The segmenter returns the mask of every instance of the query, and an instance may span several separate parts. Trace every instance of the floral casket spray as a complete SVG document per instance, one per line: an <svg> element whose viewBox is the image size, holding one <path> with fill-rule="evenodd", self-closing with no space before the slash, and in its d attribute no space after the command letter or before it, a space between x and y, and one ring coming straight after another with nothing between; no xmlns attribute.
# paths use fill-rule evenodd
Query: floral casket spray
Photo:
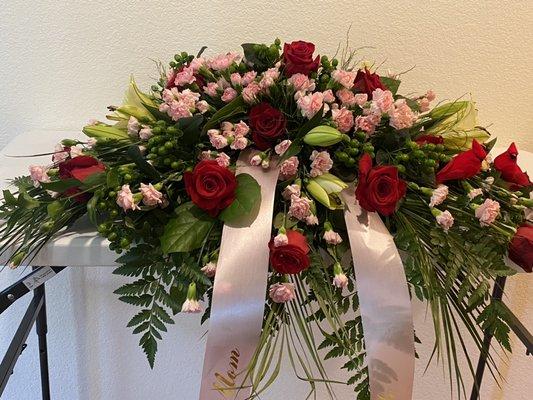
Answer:
<svg viewBox="0 0 533 400"><path fill-rule="evenodd" d="M459 396L465 392L458 358L470 358L462 342L465 331L481 349L482 331L490 332L504 348L510 350L506 310L489 297L489 288L496 277L514 274L510 264L531 272L533 264L533 224L525 218L532 204L529 194L533 186L527 174L517 164L518 150L514 144L492 160L489 153L495 141L477 124L474 102L461 100L437 103L433 91L407 96L399 94L400 76L380 76L370 65L357 66L347 50L340 59L317 55L313 44L301 41L283 44L278 39L272 44L243 44L243 53L228 53L210 57L180 53L165 67L158 63L160 77L147 94L140 91L132 79L123 105L110 107L109 122L92 121L83 130L88 140L65 139L52 150L49 165L29 167L29 175L12 180L14 189L4 191L0 211L3 222L0 252L8 254L11 267L26 264L56 234L85 214L119 255L117 273L132 280L115 291L120 300L139 308L129 324L153 367L158 343L176 313L202 313L209 326L200 399L257 398L279 375L281 354L287 354L297 376L309 382L312 392L320 382L333 399L336 384L352 385L359 399L411 399L417 338L412 325L411 296L427 302L434 323L436 354L444 353ZM322 360L342 357L347 375L343 383L330 380Z"/></svg>

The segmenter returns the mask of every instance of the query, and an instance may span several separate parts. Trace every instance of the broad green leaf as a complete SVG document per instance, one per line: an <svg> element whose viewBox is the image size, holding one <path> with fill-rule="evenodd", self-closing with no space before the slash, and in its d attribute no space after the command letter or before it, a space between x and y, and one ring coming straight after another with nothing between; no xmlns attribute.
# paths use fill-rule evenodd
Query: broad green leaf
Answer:
<svg viewBox="0 0 533 400"><path fill-rule="evenodd" d="M76 187L81 186L82 182L76 179L73 178L69 179L61 180L49 182L41 182L41 186L43 189L61 193L72 187Z"/></svg>
<svg viewBox="0 0 533 400"><path fill-rule="evenodd" d="M83 180L82 185L81 184L82 189L89 189L94 188L97 186L104 185L106 182L106 176L105 172L99 172L88 176L88 177Z"/></svg>
<svg viewBox="0 0 533 400"><path fill-rule="evenodd" d="M184 144L189 145L197 143L200 139L201 135L201 125L204 120L203 115L198 114L191 117L185 118L178 120L177 124L183 133L182 140Z"/></svg>
<svg viewBox="0 0 533 400"><path fill-rule="evenodd" d="M380 79L381 81L386 87L389 90L394 94L396 94L398 90L401 83L401 81L393 78L381 76Z"/></svg>
<svg viewBox="0 0 533 400"><path fill-rule="evenodd" d="M221 213L219 217L222 220L227 223L234 223L240 220L244 217L249 217L251 212L260 204L261 198L261 192L260 187L256 180L249 174L240 174L236 176L238 184L235 194L235 200L225 209Z"/></svg>
<svg viewBox="0 0 533 400"><path fill-rule="evenodd" d="M17 201L20 208L31 209L38 207L39 207L40 203L35 199L30 196L27 192L23 191L22 190L19 194Z"/></svg>
<svg viewBox="0 0 533 400"><path fill-rule="evenodd" d="M9 190L3 190L3 196L4 202L8 205L12 206L17 204L17 200Z"/></svg>
<svg viewBox="0 0 533 400"><path fill-rule="evenodd" d="M170 220L166 225L161 239L161 246L164 253L186 252L191 251L200 247L216 221L210 217L191 202L187 202L176 209L176 217Z"/></svg>
<svg viewBox="0 0 533 400"><path fill-rule="evenodd" d="M97 139L104 139L127 140L131 140L127 132L116 128L111 126L101 125L90 125L83 128L83 133L88 136Z"/></svg>

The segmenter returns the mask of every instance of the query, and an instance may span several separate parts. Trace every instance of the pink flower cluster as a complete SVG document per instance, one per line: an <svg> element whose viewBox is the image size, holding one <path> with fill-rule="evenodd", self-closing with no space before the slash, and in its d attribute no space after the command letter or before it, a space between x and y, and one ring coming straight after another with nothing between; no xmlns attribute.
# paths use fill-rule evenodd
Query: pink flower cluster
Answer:
<svg viewBox="0 0 533 400"><path fill-rule="evenodd" d="M500 210L500 205L497 201L490 199L485 199L484 203L477 207L475 211L475 215L479 220L481 226L487 226L493 223L497 218L499 214Z"/></svg>
<svg viewBox="0 0 533 400"><path fill-rule="evenodd" d="M211 129L207 131L211 144L217 149L221 149L229 145L232 150L244 150L248 145L248 140L246 137L250 131L249 125L242 121L236 124L227 121L222 123L220 129Z"/></svg>
<svg viewBox="0 0 533 400"><path fill-rule="evenodd" d="M199 157L200 160L205 160L214 159L219 165L223 167L227 167L230 165L231 161L230 157L225 153L223 152L214 152L210 150L207 150L202 152Z"/></svg>
<svg viewBox="0 0 533 400"><path fill-rule="evenodd" d="M321 175L329 171L333 167L333 162L328 152L326 151L319 151L313 150L312 155L311 153L310 160L312 161L310 174L313 178Z"/></svg>
<svg viewBox="0 0 533 400"><path fill-rule="evenodd" d="M182 118L190 117L197 111L203 113L207 111L209 107L208 103L203 100L199 101L200 94L187 89L180 91L175 87L171 89L166 89L163 91L162 98L164 102L160 105L159 109L161 112L165 112L175 121L176 121Z"/></svg>
<svg viewBox="0 0 533 400"><path fill-rule="evenodd" d="M229 53L217 55L210 59L205 62L207 66L215 71L221 71L226 69L230 67L234 63L239 62L241 58L241 54L234 52L229 52Z"/></svg>

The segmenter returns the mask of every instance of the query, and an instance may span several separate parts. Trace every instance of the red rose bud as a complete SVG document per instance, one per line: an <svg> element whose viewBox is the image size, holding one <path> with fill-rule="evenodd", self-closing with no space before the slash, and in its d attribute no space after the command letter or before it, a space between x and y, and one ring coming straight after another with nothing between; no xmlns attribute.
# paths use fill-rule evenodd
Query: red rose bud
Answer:
<svg viewBox="0 0 533 400"><path fill-rule="evenodd" d="M414 141L419 145L430 144L444 144L444 139L442 136L436 135L423 135L419 137Z"/></svg>
<svg viewBox="0 0 533 400"><path fill-rule="evenodd" d="M509 246L508 252L509 258L527 272L532 272L533 268L533 225L526 224L519 227Z"/></svg>
<svg viewBox="0 0 533 400"><path fill-rule="evenodd" d="M278 138L285 135L286 131L286 119L280 110L276 109L266 102L263 102L251 108L249 115L249 123L252 133L252 138L257 148L261 150L266 150L274 146Z"/></svg>
<svg viewBox="0 0 533 400"><path fill-rule="evenodd" d="M495 169L501 173L501 177L507 182L511 183L511 190L518 190L522 187L531 185L532 184L527 173L523 172L517 163L518 151L514 142L509 147L507 151L496 157L493 164Z"/></svg>
<svg viewBox="0 0 533 400"><path fill-rule="evenodd" d="M298 231L288 230L285 233L289 242L285 245L275 246L274 239L269 242L270 256L270 262L274 270L281 274L296 274L308 268L310 264L310 260L308 255L309 249L305 236Z"/></svg>
<svg viewBox="0 0 533 400"><path fill-rule="evenodd" d="M487 154L482 145L474 139L472 143L472 148L457 155L437 173L436 177L437 183L442 183L451 180L457 180L470 178L476 175L480 172L482 163Z"/></svg>
<svg viewBox="0 0 533 400"><path fill-rule="evenodd" d="M103 164L93 157L85 155L81 155L62 162L58 166L59 177L63 180L72 179L76 179L83 182L89 177L95 174L100 173L105 171L105 165ZM88 201L92 195L88 193L84 193L74 197L75 200L82 203ZM71 196L81 191L79 187L73 187L66 190L63 194Z"/></svg>
<svg viewBox="0 0 533 400"><path fill-rule="evenodd" d="M387 90L386 86L382 83L380 77L375 73L370 72L366 67L364 70L358 70L357 75L356 75L353 88L358 92L367 94L369 100L371 100L373 91L378 88L383 90Z"/></svg>
<svg viewBox="0 0 533 400"><path fill-rule="evenodd" d="M397 204L406 194L406 182L400 179L398 173L398 169L394 166L382 166L372 167L372 159L366 152L361 158L359 164L359 179L355 194L358 201L362 208L370 212L376 211L383 215L390 215L395 211Z"/></svg>
<svg viewBox="0 0 533 400"><path fill-rule="evenodd" d="M215 217L224 209L230 205L235 199L235 191L237 187L237 181L233 172L227 168L220 166L216 160L203 160L196 165L192 172L190 171L185 172L184 177L185 188L193 203L207 212L210 216Z"/></svg>
<svg viewBox="0 0 533 400"><path fill-rule="evenodd" d="M289 77L297 73L300 73L309 76L311 72L315 72L318 70L320 57L317 55L313 60L313 54L315 50L315 44L303 41L296 41L294 42L284 44L283 58L284 66L284 74Z"/></svg>

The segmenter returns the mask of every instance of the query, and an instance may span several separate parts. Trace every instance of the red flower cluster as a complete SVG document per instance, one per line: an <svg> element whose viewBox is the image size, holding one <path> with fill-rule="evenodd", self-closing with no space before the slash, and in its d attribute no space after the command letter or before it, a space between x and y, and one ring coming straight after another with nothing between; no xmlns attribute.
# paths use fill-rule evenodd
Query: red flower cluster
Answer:
<svg viewBox="0 0 533 400"><path fill-rule="evenodd" d="M287 230L286 234L288 239L288 244L281 246L275 247L273 238L269 243L270 253L270 262L274 270L282 274L296 274L308 268L310 264L310 260L308 255L309 249L305 236L297 231L291 230Z"/></svg>
<svg viewBox="0 0 533 400"><path fill-rule="evenodd" d="M437 183L442 183L446 181L471 178L479 173L481 169L482 161L486 158L487 154L483 146L474 139L472 143L472 148L457 155L437 173L436 177Z"/></svg>
<svg viewBox="0 0 533 400"><path fill-rule="evenodd" d="M89 177L95 174L105 171L105 165L103 164L93 157L85 155L81 155L62 162L58 166L59 172L59 176L62 180L73 179L83 182ZM82 203L88 201L92 195L88 193L83 193L74 197L75 200ZM82 190L78 187L73 187L66 190L63 194L69 196L74 195Z"/></svg>
<svg viewBox="0 0 533 400"><path fill-rule="evenodd" d="M533 272L533 225L526 224L519 227L509 246L509 258L527 272Z"/></svg>
<svg viewBox="0 0 533 400"><path fill-rule="evenodd" d="M395 211L398 201L404 197L406 193L406 185L405 181L401 180L398 175L398 169L394 166L382 166L372 167L372 159L366 152L361 158L359 164L359 179L355 194L360 206L364 209L370 212L376 211L385 216L390 215Z"/></svg>
<svg viewBox="0 0 533 400"><path fill-rule="evenodd" d="M494 159L494 166L496 170L500 172L502 179L511 184L511 190L518 190L522 187L532 185L532 184L527 173L523 172L517 163L518 150L517 149L515 143L512 143L506 152L502 153Z"/></svg>
<svg viewBox="0 0 533 400"><path fill-rule="evenodd" d="M382 83L380 78L378 74L372 72L365 68L364 70L358 70L357 75L356 75L353 88L358 92L367 94L369 100L372 99L372 94L374 90L378 89L387 90L386 86Z"/></svg>
<svg viewBox="0 0 533 400"><path fill-rule="evenodd" d="M318 54L313 60L313 54L315 50L315 46L313 43L302 41L296 41L291 43L285 43L283 52L284 70L285 75L289 77L297 73L300 73L309 76L311 72L315 72L318 70L320 57Z"/></svg>
<svg viewBox="0 0 533 400"><path fill-rule="evenodd" d="M265 150L272 147L280 137L286 133L286 119L282 112L265 102L255 105L250 111L249 116L249 123L252 133L252 137L256 147L260 150Z"/></svg>
<svg viewBox="0 0 533 400"><path fill-rule="evenodd" d="M220 166L215 160L204 160L197 164L192 172L186 172L184 175L184 181L186 190L194 204L207 212L210 216L215 217L224 209L230 205L235 199L235 191L237 187L237 181L232 171L225 167Z"/></svg>

